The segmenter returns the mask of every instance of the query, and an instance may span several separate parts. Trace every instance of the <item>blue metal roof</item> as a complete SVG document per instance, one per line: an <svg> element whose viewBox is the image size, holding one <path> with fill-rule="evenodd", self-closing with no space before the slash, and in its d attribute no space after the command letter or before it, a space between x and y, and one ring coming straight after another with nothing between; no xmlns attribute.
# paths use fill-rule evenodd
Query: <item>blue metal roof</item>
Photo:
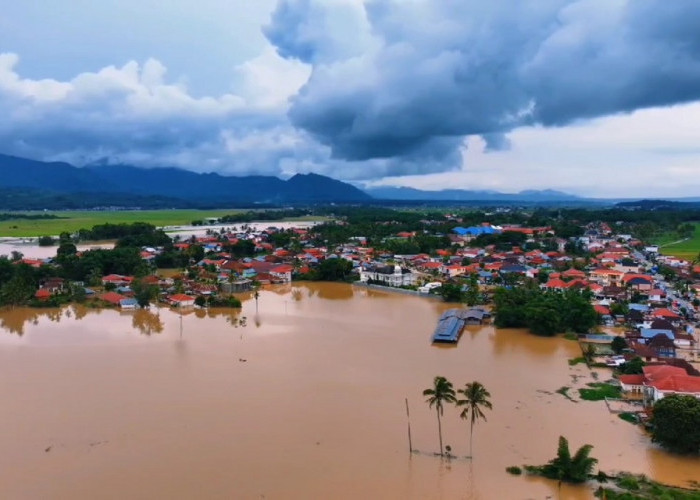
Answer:
<svg viewBox="0 0 700 500"><path fill-rule="evenodd" d="M461 227L455 227L452 231L462 236L467 235L477 236L484 234L496 234L501 232L491 226L472 226L467 228Z"/></svg>
<svg viewBox="0 0 700 500"><path fill-rule="evenodd" d="M631 303L627 306L629 310L635 310L643 312L645 312L649 310L649 306L642 304Z"/></svg>
<svg viewBox="0 0 700 500"><path fill-rule="evenodd" d="M463 327L464 327L465 321L459 317L457 310L449 310L442 315L435 330L432 338L433 342L441 342L456 343L458 340Z"/></svg>
<svg viewBox="0 0 700 500"><path fill-rule="evenodd" d="M675 337L672 331L667 329L663 329L641 328L640 333L643 338L650 339L654 337L659 334L662 334L668 337L670 339L674 341Z"/></svg>

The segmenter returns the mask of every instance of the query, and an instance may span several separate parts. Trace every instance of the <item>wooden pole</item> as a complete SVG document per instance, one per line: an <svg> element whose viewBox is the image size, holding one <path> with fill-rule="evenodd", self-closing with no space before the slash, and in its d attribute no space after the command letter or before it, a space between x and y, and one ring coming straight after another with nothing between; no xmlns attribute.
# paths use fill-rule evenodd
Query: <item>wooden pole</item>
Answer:
<svg viewBox="0 0 700 500"><path fill-rule="evenodd" d="M412 440L410 422L410 416L409 409L408 400L409 399L405 398L406 411L407 415L408 431L409 451L411 454L413 450L412 445Z"/></svg>

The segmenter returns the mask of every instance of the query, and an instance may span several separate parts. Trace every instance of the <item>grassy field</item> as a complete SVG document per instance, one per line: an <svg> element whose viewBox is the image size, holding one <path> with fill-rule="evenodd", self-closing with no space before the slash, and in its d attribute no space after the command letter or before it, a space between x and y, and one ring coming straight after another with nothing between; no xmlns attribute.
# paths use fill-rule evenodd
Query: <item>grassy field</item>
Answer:
<svg viewBox="0 0 700 500"><path fill-rule="evenodd" d="M689 240L673 244L674 241L679 241L677 235L674 237L665 238L659 242L662 255L669 255L690 260L694 259L700 252L700 223L696 223L693 237ZM667 244L670 240L671 244Z"/></svg>
<svg viewBox="0 0 700 500"><path fill-rule="evenodd" d="M125 211L69 211L45 212L62 218L58 219L31 220L20 219L0 221L0 237L33 237L45 235L57 235L63 232L74 232L80 229L91 228L95 225L107 223L121 223L146 222L158 226L181 225L190 223L195 220L211 217L218 217L239 212L242 210L230 209L226 210L163 210Z"/></svg>

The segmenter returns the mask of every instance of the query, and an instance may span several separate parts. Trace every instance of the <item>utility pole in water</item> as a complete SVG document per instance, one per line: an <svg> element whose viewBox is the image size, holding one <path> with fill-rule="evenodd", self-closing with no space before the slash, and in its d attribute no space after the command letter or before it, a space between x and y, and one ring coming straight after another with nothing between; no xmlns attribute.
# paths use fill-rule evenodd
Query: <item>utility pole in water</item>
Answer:
<svg viewBox="0 0 700 500"><path fill-rule="evenodd" d="M405 398L406 412L407 415L408 429L409 453L410 451L411 455L413 451L412 444L411 430L410 423L410 414L409 409L408 400L409 399Z"/></svg>

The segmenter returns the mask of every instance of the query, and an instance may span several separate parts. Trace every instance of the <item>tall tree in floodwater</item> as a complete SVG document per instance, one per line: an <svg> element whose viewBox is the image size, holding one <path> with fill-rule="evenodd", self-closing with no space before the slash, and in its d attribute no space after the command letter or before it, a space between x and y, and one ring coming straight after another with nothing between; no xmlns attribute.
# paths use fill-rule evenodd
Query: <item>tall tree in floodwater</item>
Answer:
<svg viewBox="0 0 700 500"><path fill-rule="evenodd" d="M445 377L440 376L436 376L433 383L433 387L423 391L423 396L428 396L426 400L430 408L435 407L437 415L439 435L440 451L440 455L444 456L441 423L441 417L444 412L444 403L452 403L456 402L455 392L452 383L448 381Z"/></svg>
<svg viewBox="0 0 700 500"><path fill-rule="evenodd" d="M491 395L479 381L466 384L464 388L456 391L465 397L455 402L457 406L463 406L460 416L463 420L470 419L470 442L469 449L470 458L472 454L473 428L476 421L480 419L487 420L482 408L492 409L492 404L489 399Z"/></svg>

